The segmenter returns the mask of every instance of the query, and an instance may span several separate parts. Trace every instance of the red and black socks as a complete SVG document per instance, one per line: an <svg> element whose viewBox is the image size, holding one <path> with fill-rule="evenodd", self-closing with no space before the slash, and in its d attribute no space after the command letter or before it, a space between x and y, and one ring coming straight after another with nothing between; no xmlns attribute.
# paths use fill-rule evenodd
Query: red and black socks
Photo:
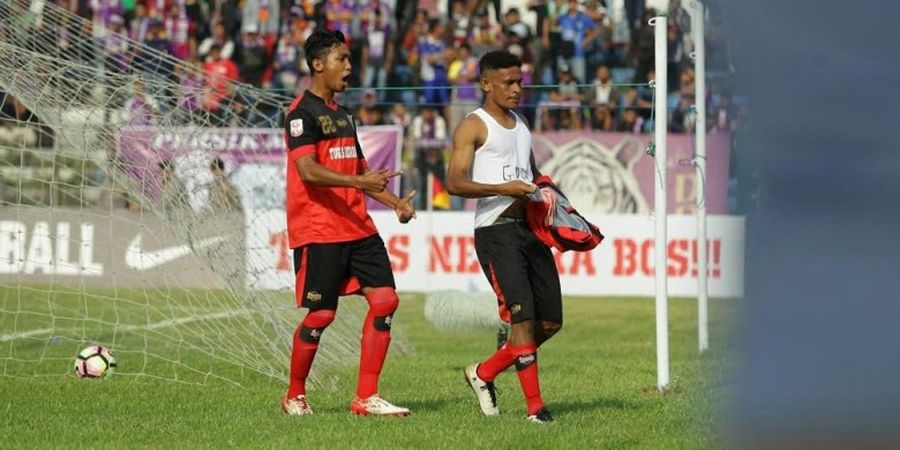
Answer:
<svg viewBox="0 0 900 450"><path fill-rule="evenodd" d="M310 310L302 322L298 327L294 335L291 359L289 385L287 395L289 399L305 393L305 383L307 378L317 350L319 341L325 328L334 320L335 310L318 309L320 310Z"/></svg>
<svg viewBox="0 0 900 450"><path fill-rule="evenodd" d="M513 364L516 356L512 353L510 344L507 342L498 349L490 358L479 364L476 373L479 378L487 382L491 382L501 373Z"/></svg>
<svg viewBox="0 0 900 450"><path fill-rule="evenodd" d="M528 414L533 415L545 407L541 397L538 372L537 355L537 348L535 344L530 344L513 348L512 350L515 356L514 362L521 387L527 403Z"/></svg>
<svg viewBox="0 0 900 450"><path fill-rule="evenodd" d="M369 310L363 325L362 334L360 356L359 377L357 391L357 397L362 399L370 397L378 393L378 381L385 359L391 339L390 331L394 313L398 307L399 299L394 289L389 287L370 289L364 296L369 304Z"/></svg>

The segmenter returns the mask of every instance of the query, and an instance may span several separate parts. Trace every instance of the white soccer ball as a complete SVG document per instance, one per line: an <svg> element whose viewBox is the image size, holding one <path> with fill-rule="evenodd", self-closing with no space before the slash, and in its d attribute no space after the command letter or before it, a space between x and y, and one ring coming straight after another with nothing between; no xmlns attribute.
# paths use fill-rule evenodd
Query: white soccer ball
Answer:
<svg viewBox="0 0 900 450"><path fill-rule="evenodd" d="M116 360L108 349L100 345L92 345L80 351L77 356L74 365L75 373L78 378L101 378L106 376L112 372L116 366Z"/></svg>

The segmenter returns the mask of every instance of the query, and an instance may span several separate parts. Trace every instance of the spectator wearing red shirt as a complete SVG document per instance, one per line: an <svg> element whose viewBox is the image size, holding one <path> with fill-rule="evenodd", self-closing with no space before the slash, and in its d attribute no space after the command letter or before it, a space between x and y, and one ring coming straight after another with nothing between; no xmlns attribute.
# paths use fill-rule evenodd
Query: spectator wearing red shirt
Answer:
<svg viewBox="0 0 900 450"><path fill-rule="evenodd" d="M227 118L226 114L228 105L225 104L231 93L232 87L230 83L238 79L239 75L238 67L233 61L221 58L221 50L217 45L213 45L210 51L211 60L203 65L205 80L206 95L204 96L203 107L210 115L211 122L217 126L224 125Z"/></svg>

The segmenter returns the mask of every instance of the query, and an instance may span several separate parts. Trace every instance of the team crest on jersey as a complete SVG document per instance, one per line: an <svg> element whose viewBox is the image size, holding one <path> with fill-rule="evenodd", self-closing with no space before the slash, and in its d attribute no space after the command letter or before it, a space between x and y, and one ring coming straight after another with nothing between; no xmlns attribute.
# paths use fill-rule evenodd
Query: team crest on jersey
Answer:
<svg viewBox="0 0 900 450"><path fill-rule="evenodd" d="M306 298L311 301L316 302L320 301L322 299L322 295L319 293L315 291L310 291L309 293L308 291Z"/></svg>
<svg viewBox="0 0 900 450"><path fill-rule="evenodd" d="M290 132L291 136L296 137L300 137L303 133L303 119L295 119L290 121Z"/></svg>

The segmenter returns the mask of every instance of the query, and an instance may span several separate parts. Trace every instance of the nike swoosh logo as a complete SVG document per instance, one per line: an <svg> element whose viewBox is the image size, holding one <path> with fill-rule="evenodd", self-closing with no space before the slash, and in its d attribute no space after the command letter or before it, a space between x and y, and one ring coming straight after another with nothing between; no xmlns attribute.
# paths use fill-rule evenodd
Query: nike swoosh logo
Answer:
<svg viewBox="0 0 900 450"><path fill-rule="evenodd" d="M125 254L125 260L126 266L132 269L140 271L149 270L193 253L193 250L191 246L186 244L164 248L159 250L149 251L145 251L141 249L142 236L140 233L133 238L128 247ZM193 248L199 250L205 248L223 241L225 237L215 237L198 241Z"/></svg>

